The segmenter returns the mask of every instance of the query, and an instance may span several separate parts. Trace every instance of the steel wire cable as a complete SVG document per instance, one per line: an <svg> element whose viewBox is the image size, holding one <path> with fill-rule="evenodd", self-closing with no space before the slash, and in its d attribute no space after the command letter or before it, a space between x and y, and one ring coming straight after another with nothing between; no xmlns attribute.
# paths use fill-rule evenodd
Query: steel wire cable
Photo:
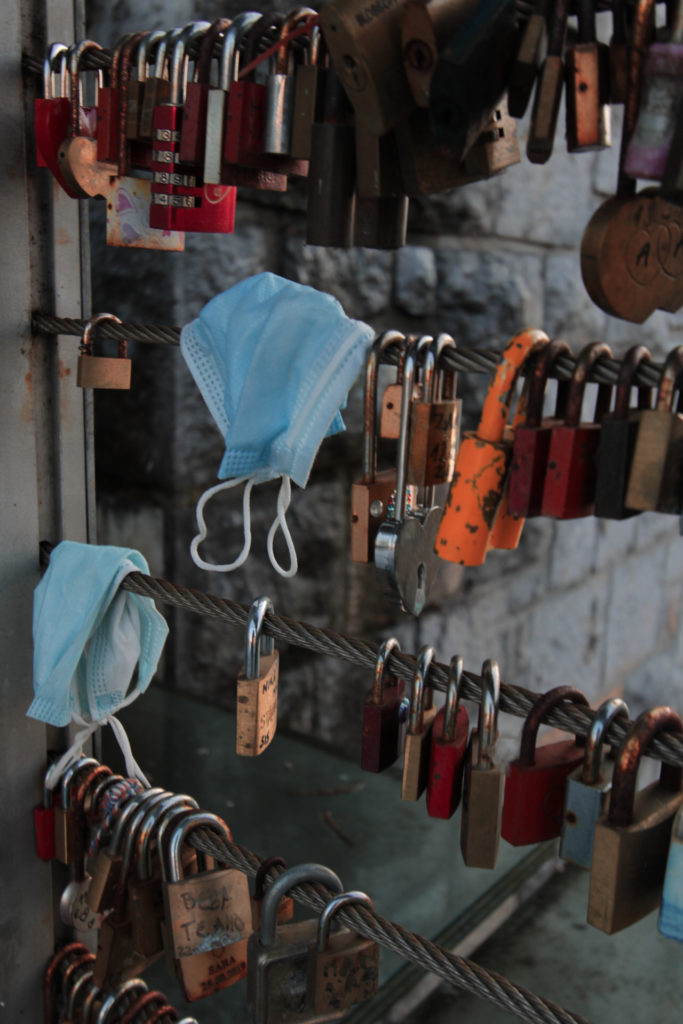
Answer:
<svg viewBox="0 0 683 1024"><path fill-rule="evenodd" d="M117 324L112 321L104 321L93 330L93 337L178 346L180 335L180 327L148 324L127 323ZM494 374L500 360L501 352L493 350L476 350L458 347L454 349L449 348L444 351L443 361L446 368L455 371ZM37 334L82 336L88 320L56 317L42 312L34 312L32 319L32 330ZM621 365L621 360L601 358L589 369L587 380L616 385ZM644 387L658 387L661 375L661 365L641 361L633 377L633 384ZM564 380L570 379L577 361L571 356L559 356L553 364L549 376ZM393 365L399 364L400 347L392 343L381 353L381 361Z"/></svg>
<svg viewBox="0 0 683 1024"><path fill-rule="evenodd" d="M263 624L263 631L275 639L325 655L351 662L373 670L380 645L267 611ZM137 572L127 574L120 585L122 589L238 626L246 626L250 606ZM543 722L572 733L587 737L594 713L576 705L567 704L554 708L543 717ZM683 735L668 732L657 735L644 752L645 756L677 766L683 766ZM519 686L502 683L499 709L514 716L526 718L539 696L536 692ZM388 664L390 672L410 682L414 676L416 661L414 655L392 652ZM433 660L430 666L428 684L434 689L446 692L449 667ZM482 693L481 676L468 670L463 675L463 697L479 702ZM607 744L619 747L632 723L619 718L611 723L605 735Z"/></svg>
<svg viewBox="0 0 683 1024"><path fill-rule="evenodd" d="M335 917L352 930L376 942L448 982L525 1020L543 1024L588 1024L585 1018L578 1016L514 983L496 972L487 970L474 962L443 949L432 942L364 907L340 908ZM204 828L192 831L187 841L200 851L210 854L220 863L226 863L254 876L262 860L247 848L225 841L216 833ZM334 895L323 886L306 883L292 888L289 893L296 899L320 913ZM282 869L271 868L267 875L271 882L280 874Z"/></svg>

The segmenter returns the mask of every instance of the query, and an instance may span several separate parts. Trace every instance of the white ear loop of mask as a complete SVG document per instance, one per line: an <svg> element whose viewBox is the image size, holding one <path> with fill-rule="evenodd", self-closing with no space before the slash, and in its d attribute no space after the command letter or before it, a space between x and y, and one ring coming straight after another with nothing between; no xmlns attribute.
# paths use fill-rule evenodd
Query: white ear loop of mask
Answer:
<svg viewBox="0 0 683 1024"><path fill-rule="evenodd" d="M97 729L105 725L110 725L124 757L126 776L140 781L146 789L151 785L134 757L129 739L122 723L113 715L108 715L101 719L89 723L79 715L74 713L72 719L74 723L83 727L75 735L71 746L51 767L46 777L45 784L50 791L56 787L65 771L82 756L84 744ZM117 710L131 704L140 694L136 691L123 700Z"/></svg>
<svg viewBox="0 0 683 1024"><path fill-rule="evenodd" d="M201 569L216 572L231 572L242 566L247 559L251 548L251 492L256 481L253 477L242 476L221 482L204 492L197 503L196 518L198 533L191 541L190 552L193 561ZM198 552L199 545L206 539L208 533L204 516L204 509L208 501L217 493L238 486L245 482L243 497L244 544L241 551L233 562L221 564L209 563L202 559ZM277 513L267 536L267 550L269 559L274 569L285 578L292 578L298 572L298 562L292 538L286 519L286 512L291 502L291 484L288 476L283 474L277 500ZM275 557L273 546L274 538L278 528L282 530L290 558L290 567L284 570Z"/></svg>

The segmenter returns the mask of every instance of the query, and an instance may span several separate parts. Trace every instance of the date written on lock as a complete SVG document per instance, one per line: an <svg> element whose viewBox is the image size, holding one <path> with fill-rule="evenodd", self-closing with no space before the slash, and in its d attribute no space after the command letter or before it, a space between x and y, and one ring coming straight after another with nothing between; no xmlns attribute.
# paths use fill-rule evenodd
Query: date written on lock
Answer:
<svg viewBox="0 0 683 1024"><path fill-rule="evenodd" d="M203 888L185 887L180 883L169 887L168 897L172 924L171 935L175 957L187 957L224 947L247 937L251 929L247 925L250 920L250 909L248 898L244 906L240 900L235 901L228 882L221 880L212 885L207 878L207 883Z"/></svg>

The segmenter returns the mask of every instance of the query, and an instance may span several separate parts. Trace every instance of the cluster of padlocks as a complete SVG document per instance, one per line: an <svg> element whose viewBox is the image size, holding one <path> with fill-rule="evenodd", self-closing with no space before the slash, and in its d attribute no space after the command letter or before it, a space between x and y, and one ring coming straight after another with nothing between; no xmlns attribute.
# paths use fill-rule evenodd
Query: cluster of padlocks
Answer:
<svg viewBox="0 0 683 1024"><path fill-rule="evenodd" d="M455 374L446 363L456 344L450 336L407 338L397 332L387 332L376 341L367 361L362 478L351 487L351 560L373 562L408 612L420 614L441 559L467 566L481 565L490 550L517 548L526 517L546 516L565 520L592 515L619 521L647 510L679 515L683 509L683 416L673 407L677 391L680 395L683 351L681 345L667 355L654 406L650 387L638 387L637 408L631 405L635 374L651 360L646 346L636 345L623 356L617 387L600 383L592 422L580 419L588 374L600 358L611 358L611 350L605 343L591 343L579 353L571 381L559 381L553 415L543 415L546 386L556 360L570 351L565 343L530 329L512 339L503 354L485 400L479 426L459 441L460 403L455 390ZM383 350L389 346L401 346L396 379L377 400L377 366ZM378 468L379 440L397 439L396 455L389 468ZM435 487L446 483L449 489L444 509L435 504ZM515 407L516 386L523 373L526 382Z"/></svg>
<svg viewBox="0 0 683 1024"><path fill-rule="evenodd" d="M331 0L320 13L300 6L287 14L244 12L231 19L194 23L169 31L143 31L124 35L111 55L90 39L71 47L53 43L44 64L44 97L35 102L35 132L39 165L48 166L69 196L106 198L108 243L158 249L182 250L185 231L226 233L234 230L236 186L285 192L289 178L308 178L306 241L316 245L392 248L405 244L408 198L446 190L498 173L520 159L513 116L522 117L536 85L527 149L530 160L542 163L551 155L562 91L566 88L567 148L574 153L610 146L610 104L625 103L624 158L616 197L603 205L587 227L582 248L583 276L593 301L612 314L641 323L656 308L674 311L680 306L683 259L677 241L681 227L679 80L676 22L669 27L670 42L651 35L654 0L640 0L634 11L614 0L614 37L609 47L596 41L593 4L577 3L578 41L568 45L568 0L539 4L532 13L516 3L438 4L408 2L370 6L363 0ZM95 66L99 87L89 107L84 104L83 77ZM634 195L636 178L656 179L662 188ZM190 55L195 69L188 81Z"/></svg>

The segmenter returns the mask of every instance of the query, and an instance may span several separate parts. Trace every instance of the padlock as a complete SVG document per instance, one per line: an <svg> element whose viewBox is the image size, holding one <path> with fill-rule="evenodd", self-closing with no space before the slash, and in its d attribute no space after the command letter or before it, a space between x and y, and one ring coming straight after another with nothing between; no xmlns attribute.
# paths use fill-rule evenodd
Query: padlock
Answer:
<svg viewBox="0 0 683 1024"><path fill-rule="evenodd" d="M376 534L387 510L389 500L396 485L396 472L394 468L377 471L377 384L378 364L382 353L389 345L404 342L405 336L396 331L386 331L376 339L368 353L365 366L364 423L362 459L362 478L351 485L351 518L350 533L352 561L366 563L373 557Z"/></svg>
<svg viewBox="0 0 683 1024"><path fill-rule="evenodd" d="M355 135L350 112L350 105L335 66L330 66L325 77L322 120L314 122L311 128L310 158L307 186L306 243L310 245L352 247L354 238L356 198Z"/></svg>
<svg viewBox="0 0 683 1024"><path fill-rule="evenodd" d="M540 330L527 330L512 339L504 351L486 397L477 433L465 433L460 444L446 508L438 530L435 551L440 558L466 565L480 565L485 560L490 533L507 474L512 451L511 442L505 440L506 419L518 377L529 355L549 340Z"/></svg>
<svg viewBox="0 0 683 1024"><path fill-rule="evenodd" d="M394 637L390 637L380 645L377 656L373 688L365 696L363 711L361 757L361 768L367 771L380 772L391 766L399 758L400 730L401 732L400 710L405 690L404 679L387 672L387 664L392 652L400 653L400 644Z"/></svg>
<svg viewBox="0 0 683 1024"><path fill-rule="evenodd" d="M403 385L403 370L409 342L404 334L394 340L400 347L396 378L394 382L386 386L382 394L380 406L379 436L383 439L389 439L398 440L400 433L402 397ZM414 381L412 398L417 401L420 397L420 385L418 381Z"/></svg>
<svg viewBox="0 0 683 1024"><path fill-rule="evenodd" d="M662 372L655 409L646 409L640 412L634 452L626 492L626 506L638 510L653 510L679 515L683 508L683 413L673 411L674 392L678 389L679 397L677 409L683 407L683 346L678 346L669 353Z"/></svg>
<svg viewBox="0 0 683 1024"><path fill-rule="evenodd" d="M54 816L55 824L55 854L58 861L66 865L73 863L75 851L75 816L73 806L73 787L79 774L84 770L92 766L98 766L99 762L94 758L80 757L77 761L68 767L61 776L60 787L60 802L55 808Z"/></svg>
<svg viewBox="0 0 683 1024"><path fill-rule="evenodd" d="M232 838L227 825L215 815L200 812L187 815L174 830L170 838L167 863L161 862L164 869L164 898L170 945L178 979L185 998L192 1001L214 994L240 981L246 974L247 940L252 931L250 898L246 874L236 869L224 867L184 877L181 859L182 846L191 831L202 826L210 826L224 841L231 842Z"/></svg>
<svg viewBox="0 0 683 1024"><path fill-rule="evenodd" d="M71 123L71 108L68 69L68 47L60 42L51 45L44 63L44 96L34 100L34 118L33 127L36 143L37 165L46 167L50 170L64 192L72 198L80 198L81 192L67 183L61 171L58 155L64 141L68 135ZM53 82L56 74L59 84L57 94ZM60 70L55 73L54 66L56 61Z"/></svg>
<svg viewBox="0 0 683 1024"><path fill-rule="evenodd" d="M527 141L527 158L534 163L544 163L548 161L552 153L559 109L565 77L563 54L568 12L568 0L555 0L552 6L548 35L547 53L537 80L533 106Z"/></svg>
<svg viewBox="0 0 683 1024"><path fill-rule="evenodd" d="M551 341L533 357L533 368L527 404L525 421L517 426L514 437L508 489L508 501L510 514L527 517L538 517L541 513L543 486L552 429L561 422L566 414L566 403L568 395L568 381L558 381L554 415L550 417L543 417L543 406L547 381L555 361L561 356L570 356L569 346L563 341L556 339Z"/></svg>
<svg viewBox="0 0 683 1024"><path fill-rule="evenodd" d="M630 729L616 757L609 808L596 825L590 881L588 923L610 935L640 920L659 906L665 875L673 820L683 800L681 785L681 768L662 762L659 780L636 793L636 776L640 758L651 739L664 730L683 733L683 721L670 707L658 707L642 713Z"/></svg>
<svg viewBox="0 0 683 1024"><path fill-rule="evenodd" d="M601 357L612 358L611 349L604 343L590 343L579 353L570 386L565 419L563 423L552 428L544 485L542 507L542 515L563 519L583 517L593 514L597 471L597 454L601 438L601 420L609 409L611 397L611 385L599 384L593 423L580 421L582 404L588 372Z"/></svg>
<svg viewBox="0 0 683 1024"><path fill-rule="evenodd" d="M173 44L171 54L171 89L169 101L155 108L152 162L152 205L149 225L156 228L207 233L232 233L234 226L236 193L233 187L204 183L201 166L180 163L178 153L182 120L183 89L188 47L210 26L205 21L190 24Z"/></svg>
<svg viewBox="0 0 683 1024"><path fill-rule="evenodd" d="M511 513L509 506L509 496L511 461L508 465L508 471L504 480L502 490L487 543L487 552L496 549L512 550L518 548L526 518ZM512 422L506 427L505 440L509 442L514 450L514 440L517 430L525 421L526 417L527 403L531 377L527 376L519 397Z"/></svg>
<svg viewBox="0 0 683 1024"><path fill-rule="evenodd" d="M269 597L259 597L252 603L247 621L244 666L238 676L237 685L236 720L236 754L244 756L258 756L268 747L275 735L277 724L278 680L279 670L279 652L275 649L273 637L262 635L263 621L267 611L273 612L273 605Z"/></svg>
<svg viewBox="0 0 683 1024"><path fill-rule="evenodd" d="M291 43L285 38L304 22L316 16L316 12L311 7L294 7L282 22L279 32L279 43L276 54L275 69L268 77L266 88L263 140L263 152L267 154L291 155L295 84L295 71Z"/></svg>
<svg viewBox="0 0 683 1024"><path fill-rule="evenodd" d="M91 884L88 893L88 903L92 910L102 913L113 908L118 888L123 860L124 845L128 823L140 807L150 800L165 794L164 789L154 788L132 796L119 811L108 846L99 850L95 862Z"/></svg>
<svg viewBox="0 0 683 1024"><path fill-rule="evenodd" d="M633 409L629 406L634 374L643 362L650 362L651 357L648 349L642 345L635 345L625 353L619 373L614 411L602 417L601 437L598 452L594 512L597 517L621 520L636 515L637 511L626 506L626 494L642 409L650 409L652 388L638 387L638 409Z"/></svg>
<svg viewBox="0 0 683 1024"><path fill-rule="evenodd" d="M134 862L137 832L150 809L173 794L163 790L155 792L148 790L142 796L134 813L126 822L121 864L115 889L112 909L103 919L100 925L93 978L99 988L111 988L138 974L159 957L160 952L146 958L135 949L133 942L128 893L128 886Z"/></svg>
<svg viewBox="0 0 683 1024"><path fill-rule="evenodd" d="M112 389L131 389L131 361L127 356L127 342L123 340L118 341L118 354L116 358L93 356L92 331L97 324L107 321L121 324L121 320L111 313L100 313L89 319L84 330L77 366L77 386L85 388Z"/></svg>
<svg viewBox="0 0 683 1024"><path fill-rule="evenodd" d="M426 366L433 366L433 354L430 349L432 336L424 336L418 340L413 339L408 341L403 371L400 431L397 456L397 479L395 497L376 535L374 554L375 565L404 610L413 615L420 615L427 601L428 591L438 574L439 563L434 553L435 538L442 511L436 506L419 503L416 495L411 502L411 489L407 482L409 449L408 432L417 352L421 349L425 352Z"/></svg>
<svg viewBox="0 0 683 1024"><path fill-rule="evenodd" d="M609 50L606 44L598 43L596 36L595 15L595 0L579 0L577 7L579 35L577 43L567 48L565 61L566 75L566 132L568 152L582 152L611 147L611 109L609 99Z"/></svg>
<svg viewBox="0 0 683 1024"><path fill-rule="evenodd" d="M378 943L344 927L330 934L332 918L342 907L364 905L372 909L372 901L364 892L350 890L335 897L326 905L320 916L316 941L310 950L307 985L311 1007L316 1015L315 1021L332 1021L344 1018L350 1007L371 998L378 990L380 949Z"/></svg>
<svg viewBox="0 0 683 1024"><path fill-rule="evenodd" d="M462 401L456 398L456 372L445 370L442 364L444 353L456 348L454 340L450 335L443 333L438 335L433 343L434 367L431 387L428 394L423 386L421 398L411 404L408 468L408 484L431 487L444 483L450 483L453 477L458 444Z"/></svg>
<svg viewBox="0 0 683 1024"><path fill-rule="evenodd" d="M437 63L440 50L469 16L474 6L473 2L462 2L455 4L448 2L434 2L424 3L419 0L408 0L401 7L401 47L404 71L415 104L422 109L428 109L432 77Z"/></svg>
<svg viewBox="0 0 683 1024"><path fill-rule="evenodd" d="M609 75L610 83L609 92L611 104L621 104L625 102L628 90L629 58L629 46L627 37L626 18L626 6L624 0L614 0L612 7L613 30L609 46Z"/></svg>
<svg viewBox="0 0 683 1024"><path fill-rule="evenodd" d="M365 0L332 0L321 8L320 22L333 64L355 109L356 116L364 121L370 130L379 135L386 133L409 111L414 104L404 71L401 49L401 8L404 0L375 7L369 6Z"/></svg>
<svg viewBox="0 0 683 1024"><path fill-rule="evenodd" d="M33 812L34 829L36 853L39 858L45 861L53 860L56 856L55 847L55 795L53 790L48 787L48 779L51 773L48 768L43 785L43 792L42 803L34 807Z"/></svg>
<svg viewBox="0 0 683 1024"><path fill-rule="evenodd" d="M133 33L126 33L119 39L114 48L108 83L99 89L97 107L97 160L117 164L119 155L118 146L120 107L120 91L119 70L124 46L133 39ZM143 34L137 33L137 43L141 40Z"/></svg>
<svg viewBox="0 0 683 1024"><path fill-rule="evenodd" d="M634 178L662 180L683 94L683 4L678 0L668 40L664 42L652 42L648 48L641 79L641 96L635 128L629 140L624 161L624 172Z"/></svg>
<svg viewBox="0 0 683 1024"><path fill-rule="evenodd" d="M430 817L450 819L461 801L464 763L468 740L469 722L467 711L459 702L463 670L463 658L456 655L451 660L445 706L437 712L432 731L426 801L427 811Z"/></svg>
<svg viewBox="0 0 683 1024"><path fill-rule="evenodd" d="M629 717L629 709L625 702L618 698L612 698L602 703L595 713L587 738L583 763L568 776L565 798L559 855L564 859L585 868L590 868L593 854L593 843L596 823L605 810L611 789L613 762L602 757L602 748L605 734L613 720L618 717Z"/></svg>
<svg viewBox="0 0 683 1024"><path fill-rule="evenodd" d="M80 89L81 61L86 52L102 49L96 42L86 39L69 49L70 98L71 122L70 136L64 139L59 148L57 156L60 171L70 190L80 198L96 198L105 199L110 192L112 180L116 174L116 165L112 162L101 162L97 156L97 142L88 131L88 111L81 107L79 95Z"/></svg>
<svg viewBox="0 0 683 1024"><path fill-rule="evenodd" d="M78 781L78 787L73 797L72 804L74 819L74 850L71 868L71 879L61 892L59 903L59 914L63 924L80 932L93 932L100 926L100 918L91 909L88 902L88 893L91 877L86 869L87 846L86 837L87 830L86 809L89 798L95 784L103 777L112 775L111 769L99 764L89 768Z"/></svg>
<svg viewBox="0 0 683 1024"><path fill-rule="evenodd" d="M580 691L569 686L559 686L550 690L535 702L525 721L521 736L520 755L510 763L505 785L501 831L503 838L513 846L521 846L544 841L559 836L562 828L566 779L584 760L584 747L577 738L555 742L536 747L536 737L544 715L563 701L588 706L588 700Z"/></svg>
<svg viewBox="0 0 683 1024"><path fill-rule="evenodd" d="M417 801L427 787L433 727L437 712L433 704L433 691L430 686L426 694L428 670L435 655L434 648L425 644L418 652L412 686L410 706L410 715L405 740L401 795L401 799L407 801Z"/></svg>
<svg viewBox="0 0 683 1024"><path fill-rule="evenodd" d="M494 760L495 753L494 749L498 734L497 723L500 698L500 672L498 662L488 658L482 665L481 682L481 694L477 729L472 732L465 756L460 841L461 852L466 866L493 869L496 864L499 847L502 799L505 776Z"/></svg>
<svg viewBox="0 0 683 1024"><path fill-rule="evenodd" d="M480 0L455 33L440 50L430 87L429 107L432 129L437 139L453 147L457 159L463 159L485 128L493 110L498 106L505 92L515 55L518 49L519 21L514 0Z"/></svg>
<svg viewBox="0 0 683 1024"><path fill-rule="evenodd" d="M255 876L253 893L251 898L252 918L252 931L260 930L266 875L270 869L277 866L286 869L286 863L282 857L273 856L262 861ZM281 898L277 908L277 924L284 924L292 920L294 913L294 902L290 896L286 895Z"/></svg>
<svg viewBox="0 0 683 1024"><path fill-rule="evenodd" d="M231 24L230 18L222 18L214 21L203 37L195 70L194 80L189 82L186 89L179 149L179 159L181 163L201 166L205 156L208 96L210 87L212 62L214 50L220 37L225 41L225 35ZM216 182L221 182L219 174Z"/></svg>
<svg viewBox="0 0 683 1024"><path fill-rule="evenodd" d="M310 1007L306 983L310 944L316 939L318 926L316 918L293 922L277 927L277 909L281 898L300 883L312 882L324 885L335 893L342 893L343 886L338 876L328 868L317 864L302 864L285 871L268 887L263 900L260 932L254 931L248 940L247 1007L254 1024L302 1024L319 1020Z"/></svg>
<svg viewBox="0 0 683 1024"><path fill-rule="evenodd" d="M394 249L405 245L406 237L409 199L406 195L392 196L363 197L356 195L353 245L379 249Z"/></svg>
<svg viewBox="0 0 683 1024"><path fill-rule="evenodd" d="M179 807L197 810L198 806L194 799L181 793L164 798L147 813L137 831L135 838L134 865L128 885L132 941L135 949L143 956L148 957L163 951L163 941L160 925L163 914L163 896L161 886L161 854L157 844L156 859L152 857L152 844L161 821L170 812Z"/></svg>
<svg viewBox="0 0 683 1024"><path fill-rule="evenodd" d="M547 0L536 0L532 11L523 29L518 49L512 66L508 83L508 106L510 114L517 119L524 116L541 65L546 55L547 43Z"/></svg>
<svg viewBox="0 0 683 1024"><path fill-rule="evenodd" d="M167 69L169 52L182 31L180 28L166 33L157 45L156 56L152 74L145 79L138 125L138 139L152 142L154 129L153 120L156 107L169 101L170 93L170 82Z"/></svg>
<svg viewBox="0 0 683 1024"><path fill-rule="evenodd" d="M658 930L663 936L683 942L683 806L676 813L673 824L660 910L658 921Z"/></svg>
<svg viewBox="0 0 683 1024"><path fill-rule="evenodd" d="M316 121L321 121L323 116L323 106L324 84L328 61L327 50L319 25L314 27L311 33L309 46L305 52L303 62L297 64L292 120L291 154L298 159L310 160L312 124Z"/></svg>

